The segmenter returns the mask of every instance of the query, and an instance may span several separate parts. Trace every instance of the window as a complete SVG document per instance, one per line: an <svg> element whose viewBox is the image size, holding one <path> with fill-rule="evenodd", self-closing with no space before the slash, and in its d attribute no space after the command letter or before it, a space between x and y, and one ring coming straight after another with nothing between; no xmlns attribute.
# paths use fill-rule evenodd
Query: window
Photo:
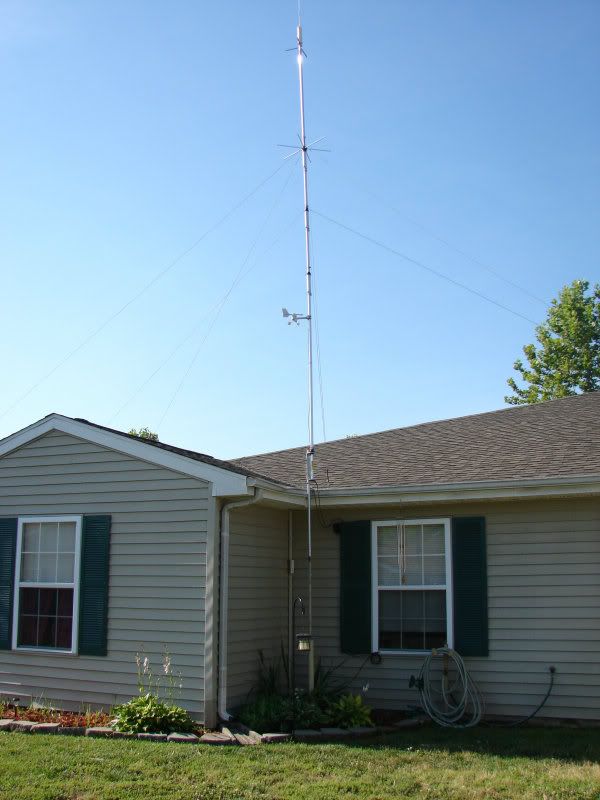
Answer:
<svg viewBox="0 0 600 800"><path fill-rule="evenodd" d="M53 650L71 653L76 651L79 592L79 572L81 529L81 517L32 517L20 518L18 523L13 636L13 648Z"/></svg>
<svg viewBox="0 0 600 800"><path fill-rule="evenodd" d="M401 520L372 523L373 609L373 651L420 651L453 644L452 619L452 590L450 536L450 524L448 519Z"/></svg>

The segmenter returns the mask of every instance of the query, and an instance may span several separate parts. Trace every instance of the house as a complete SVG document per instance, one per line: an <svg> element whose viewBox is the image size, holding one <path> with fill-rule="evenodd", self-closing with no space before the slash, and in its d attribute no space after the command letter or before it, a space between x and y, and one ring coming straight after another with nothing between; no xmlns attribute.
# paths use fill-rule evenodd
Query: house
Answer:
<svg viewBox="0 0 600 800"><path fill-rule="evenodd" d="M485 699L488 714L527 715L547 692L549 666L556 667L555 687L542 716L600 720L600 392L323 443L316 448L313 553L314 639L317 654L360 688L368 684L367 702L375 708L402 708L419 702L408 678L418 671L427 650L447 642L462 654ZM270 659L291 646L292 603L307 592L307 545L303 447L228 461L157 442L146 441L83 420L52 414L0 442L0 691L10 695L41 697L65 708L118 703L137 693L135 655L141 647L157 668L165 644L182 679L181 703L208 726L242 703L257 679L259 648ZM304 654L296 654L299 676L305 668Z"/></svg>

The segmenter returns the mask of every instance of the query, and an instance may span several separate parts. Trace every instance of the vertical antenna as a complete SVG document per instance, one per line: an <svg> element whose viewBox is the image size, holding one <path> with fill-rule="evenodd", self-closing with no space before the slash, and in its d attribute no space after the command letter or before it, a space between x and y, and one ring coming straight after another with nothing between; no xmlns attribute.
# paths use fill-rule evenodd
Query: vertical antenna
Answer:
<svg viewBox="0 0 600 800"><path fill-rule="evenodd" d="M310 228L308 186L308 149L306 139L304 102L303 67L304 55L302 37L302 29L299 17L297 29L297 51L300 111L300 137L303 179L305 243L306 283L306 317L308 328L308 443L306 454L307 535L308 578L308 620L309 636L313 636L312 561L312 493L314 442L314 434L313 359L312 310L312 282L310 248ZM308 662L308 687L311 692L314 687L314 639L312 641Z"/></svg>
<svg viewBox="0 0 600 800"><path fill-rule="evenodd" d="M322 149L313 147L321 138L310 144L306 140L303 75L303 65L305 54L303 50L302 29L299 17L297 29L297 44L296 49L298 68L300 111L300 147L292 147L296 151L290 155L301 154L303 175L305 244L306 284L306 314L292 313L285 308L282 309L283 317L288 319L288 324L306 321L308 325L308 444L306 452L307 540L307 576L308 580L307 605L309 634L311 638L311 645L308 655L308 687L311 692L314 687L314 666L315 662L313 632L312 544L312 513L314 436L313 349L312 310L312 277L310 235L310 222L308 192L308 149Z"/></svg>

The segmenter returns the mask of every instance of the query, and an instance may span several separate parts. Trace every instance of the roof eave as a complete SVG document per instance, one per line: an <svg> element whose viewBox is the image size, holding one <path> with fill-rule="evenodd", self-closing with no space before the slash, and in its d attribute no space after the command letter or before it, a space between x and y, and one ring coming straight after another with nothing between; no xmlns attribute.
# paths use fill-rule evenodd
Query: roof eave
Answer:
<svg viewBox="0 0 600 800"><path fill-rule="evenodd" d="M574 496L600 496L600 475L583 475L581 476L564 476L530 479L518 479L454 483L330 489L320 490L320 506L379 505L452 501L525 499Z"/></svg>
<svg viewBox="0 0 600 800"><path fill-rule="evenodd" d="M212 494L216 497L228 497L247 496L252 491L248 484L247 476L242 474L156 447L141 440L108 431L59 414L51 414L0 441L0 457L5 455L39 438L52 431L59 431L136 458L207 482L212 485Z"/></svg>

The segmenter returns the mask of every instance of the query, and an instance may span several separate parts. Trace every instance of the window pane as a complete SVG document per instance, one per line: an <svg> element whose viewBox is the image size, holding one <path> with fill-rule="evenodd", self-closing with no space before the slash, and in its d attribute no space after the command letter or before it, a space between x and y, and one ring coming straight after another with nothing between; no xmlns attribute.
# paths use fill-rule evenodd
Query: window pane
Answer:
<svg viewBox="0 0 600 800"><path fill-rule="evenodd" d="M59 554L57 562L57 582L64 583L68 583L73 582L74 564L74 554Z"/></svg>
<svg viewBox="0 0 600 800"><path fill-rule="evenodd" d="M21 562L21 581L26 582L36 582L38 579L38 559L39 557L37 553L22 553Z"/></svg>
<svg viewBox="0 0 600 800"><path fill-rule="evenodd" d="M397 558L396 559L384 558L386 559L381 558L379 561L379 585L384 586L399 586L401 582L400 569Z"/></svg>
<svg viewBox="0 0 600 800"><path fill-rule="evenodd" d="M22 552L31 552L36 553L39 551L40 535L40 523L25 523L23 526L23 531Z"/></svg>
<svg viewBox="0 0 600 800"><path fill-rule="evenodd" d="M72 622L73 610L73 589L52 589L20 588L18 636L17 640L18 646L33 647L42 647L64 649L71 649Z"/></svg>
<svg viewBox="0 0 600 800"><path fill-rule="evenodd" d="M445 591L398 591L385 590L379 592L379 648L384 649L429 649L444 645L446 640L446 615L445 610L446 602Z"/></svg>
<svg viewBox="0 0 600 800"><path fill-rule="evenodd" d="M56 636L56 647L63 649L71 649L72 635L72 617L65 618L63 617L58 617L57 621Z"/></svg>
<svg viewBox="0 0 600 800"><path fill-rule="evenodd" d="M408 554L404 560L405 564L405 568L403 584L408 585L422 585L423 581L422 571L423 565L421 556L408 556Z"/></svg>
<svg viewBox="0 0 600 800"><path fill-rule="evenodd" d="M378 577L379 585L386 586L396 586L400 585L399 544L399 531L398 526L384 526L377 529L377 537L378 559Z"/></svg>
<svg viewBox="0 0 600 800"><path fill-rule="evenodd" d="M29 616L21 615L19 622L19 627L18 642L19 646L32 647L37 645L37 616Z"/></svg>
<svg viewBox="0 0 600 800"><path fill-rule="evenodd" d="M37 615L39 612L39 589L20 589L20 598L19 602L20 608L20 613L28 615Z"/></svg>
<svg viewBox="0 0 600 800"><path fill-rule="evenodd" d="M402 612L402 647L406 649L424 649L424 628L423 624L424 614L424 603L423 592L410 592L403 593Z"/></svg>
<svg viewBox="0 0 600 800"><path fill-rule="evenodd" d="M57 613L59 617L72 616L73 602L73 590L69 589L59 589L57 592L58 596L57 607Z"/></svg>
<svg viewBox="0 0 600 800"><path fill-rule="evenodd" d="M40 616L38 619L38 639L37 646L41 647L54 648L56 647L56 617L44 616Z"/></svg>
<svg viewBox="0 0 600 800"><path fill-rule="evenodd" d="M59 544L58 548L61 553L73 553L75 550L75 529L76 527L74 522L61 522L59 525Z"/></svg>
<svg viewBox="0 0 600 800"><path fill-rule="evenodd" d="M41 524L40 551L48 553L56 553L58 546L58 522L47 522Z"/></svg>
<svg viewBox="0 0 600 800"><path fill-rule="evenodd" d="M56 576L57 558L56 553L51 554L47 553L41 553L39 557L39 566L38 581L43 582L56 583Z"/></svg>
<svg viewBox="0 0 600 800"><path fill-rule="evenodd" d="M425 593L425 647L428 649L445 646L447 640L446 627L446 595L445 591L429 591Z"/></svg>
<svg viewBox="0 0 600 800"><path fill-rule="evenodd" d="M402 598L405 592L381 591L379 594L379 647L383 649L400 649L402 646L402 629L401 610Z"/></svg>
<svg viewBox="0 0 600 800"><path fill-rule="evenodd" d="M38 589L39 597L39 613L42 615L51 615L55 616L57 612L57 590L53 589Z"/></svg>
<svg viewBox="0 0 600 800"><path fill-rule="evenodd" d="M407 555L419 555L422 551L422 525L406 525L404 528L404 535L405 551Z"/></svg>
<svg viewBox="0 0 600 800"><path fill-rule="evenodd" d="M398 555L398 526L383 526L378 528L378 535L377 539L378 543L378 557L393 557L397 559Z"/></svg>
<svg viewBox="0 0 600 800"><path fill-rule="evenodd" d="M435 555L442 555L445 551L445 532L444 525L440 524L433 525L423 525L423 531L424 537L423 550L424 554Z"/></svg>
<svg viewBox="0 0 600 800"><path fill-rule="evenodd" d="M424 583L431 585L445 585L446 581L445 566L445 560L444 556L424 556Z"/></svg>

